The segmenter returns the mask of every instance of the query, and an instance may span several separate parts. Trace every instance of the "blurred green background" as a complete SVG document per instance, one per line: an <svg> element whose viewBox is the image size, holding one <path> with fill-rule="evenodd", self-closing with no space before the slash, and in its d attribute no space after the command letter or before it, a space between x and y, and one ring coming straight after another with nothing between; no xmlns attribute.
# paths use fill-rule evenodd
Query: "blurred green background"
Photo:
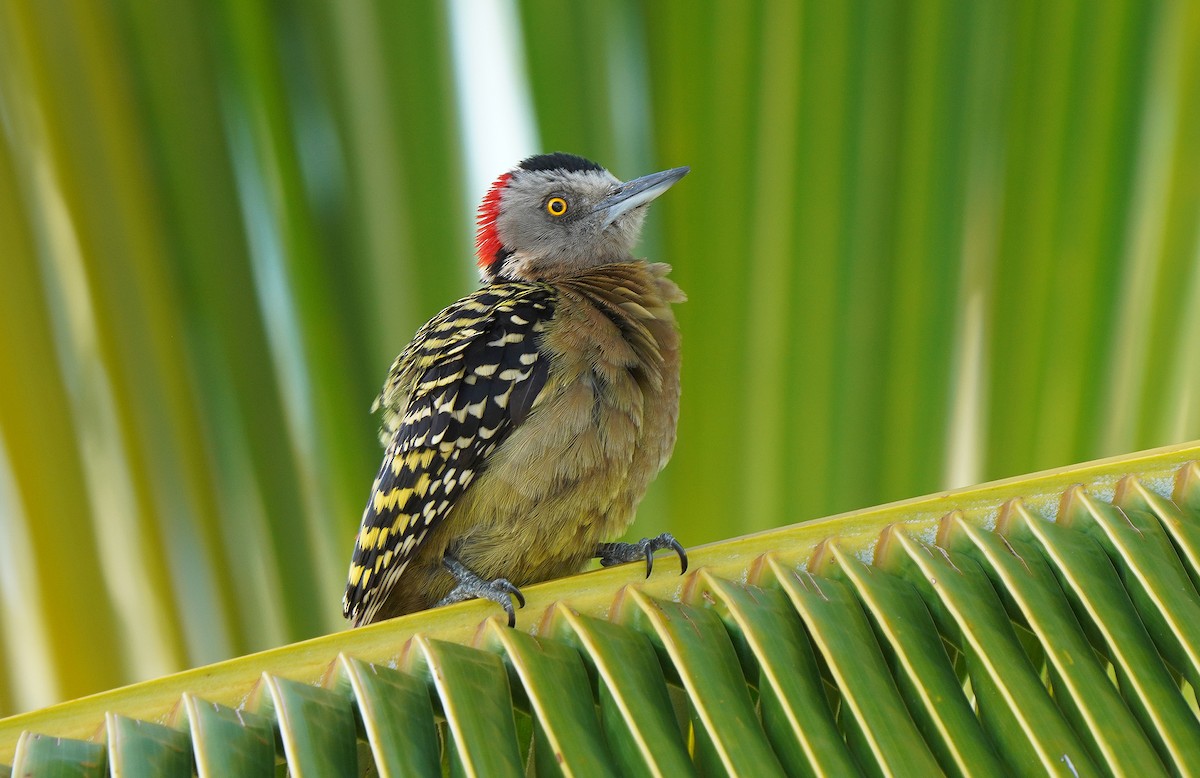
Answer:
<svg viewBox="0 0 1200 778"><path fill-rule="evenodd" d="M597 159L623 178L688 163L694 172L652 208L643 253L670 263L691 300L678 309L685 340L683 404L676 455L645 501L632 536L669 529L690 545L959 485L1200 436L1200 4L1189 2L882 0L793 2L648 2L308 0L0 0L0 715L341 628L340 599L353 538L380 453L368 407L392 359L426 318L473 287L472 206L490 179L532 151L567 150ZM485 163L480 147L517 126L537 133L501 164ZM473 90L507 59L516 63L520 89L512 94Z"/></svg>

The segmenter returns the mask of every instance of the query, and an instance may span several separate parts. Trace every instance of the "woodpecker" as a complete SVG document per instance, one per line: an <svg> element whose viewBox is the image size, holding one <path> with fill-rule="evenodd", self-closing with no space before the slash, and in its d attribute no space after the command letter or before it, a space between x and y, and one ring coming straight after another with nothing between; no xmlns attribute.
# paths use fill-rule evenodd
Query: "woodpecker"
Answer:
<svg viewBox="0 0 1200 778"><path fill-rule="evenodd" d="M686 298L667 276L670 266L633 258L648 204L690 171L683 166L623 182L595 162L562 152L529 157L495 181L479 206L476 246L483 285L427 322L395 360L373 410L383 410L380 438L386 449L356 538L343 605L344 616L355 626L479 596L502 606L515 626L513 598L525 605L519 587L578 571L593 557L605 565L644 560L649 577L655 550L674 549L686 571L685 549L668 533L634 543L609 542L626 530L651 480L666 464L674 447L679 395L679 334L671 305Z"/></svg>

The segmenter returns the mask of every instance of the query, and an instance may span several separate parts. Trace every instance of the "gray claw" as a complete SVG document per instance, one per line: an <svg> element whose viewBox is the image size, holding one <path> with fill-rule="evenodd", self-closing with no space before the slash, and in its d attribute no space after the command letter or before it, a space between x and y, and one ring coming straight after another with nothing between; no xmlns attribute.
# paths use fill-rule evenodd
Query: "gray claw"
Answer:
<svg viewBox="0 0 1200 778"><path fill-rule="evenodd" d="M664 533L654 538L644 538L636 543L619 542L598 544L595 555L604 567L646 559L646 578L652 574L654 554L657 550L669 549L675 551L681 560L681 574L687 570L688 561L685 549L670 533Z"/></svg>
<svg viewBox="0 0 1200 778"><path fill-rule="evenodd" d="M437 607L476 598L490 600L500 605L508 615L508 627L515 627L516 615L511 598L515 598L523 609L526 603L524 596L516 586L506 579L498 578L490 581L482 578L449 554L443 556L443 565L459 583L442 599L433 607Z"/></svg>

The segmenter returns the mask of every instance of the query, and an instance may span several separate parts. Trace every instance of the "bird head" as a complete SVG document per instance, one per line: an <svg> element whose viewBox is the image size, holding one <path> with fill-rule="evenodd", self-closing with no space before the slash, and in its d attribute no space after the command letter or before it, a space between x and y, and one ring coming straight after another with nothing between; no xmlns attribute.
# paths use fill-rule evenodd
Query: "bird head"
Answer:
<svg viewBox="0 0 1200 778"><path fill-rule="evenodd" d="M486 281L501 277L525 280L552 279L597 265L628 260L641 232L647 205L690 171L687 166L671 169L623 182L599 165L580 157L560 152L530 157L495 181L479 207L477 240L478 262Z"/></svg>

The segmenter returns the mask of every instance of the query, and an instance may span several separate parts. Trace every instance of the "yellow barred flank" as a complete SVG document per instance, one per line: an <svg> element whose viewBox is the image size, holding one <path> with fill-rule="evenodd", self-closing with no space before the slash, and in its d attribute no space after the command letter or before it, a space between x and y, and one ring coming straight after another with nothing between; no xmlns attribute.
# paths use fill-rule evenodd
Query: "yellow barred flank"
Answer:
<svg viewBox="0 0 1200 778"><path fill-rule="evenodd" d="M383 438L388 448L374 483L352 559L343 609L355 624L369 622L404 571L411 555L448 513L459 494L472 482L478 468L520 418L527 414L544 383L547 368L537 349L538 338L553 311L551 288L543 284L509 283L489 285L449 307L424 326L395 362L375 407L384 408Z"/></svg>

